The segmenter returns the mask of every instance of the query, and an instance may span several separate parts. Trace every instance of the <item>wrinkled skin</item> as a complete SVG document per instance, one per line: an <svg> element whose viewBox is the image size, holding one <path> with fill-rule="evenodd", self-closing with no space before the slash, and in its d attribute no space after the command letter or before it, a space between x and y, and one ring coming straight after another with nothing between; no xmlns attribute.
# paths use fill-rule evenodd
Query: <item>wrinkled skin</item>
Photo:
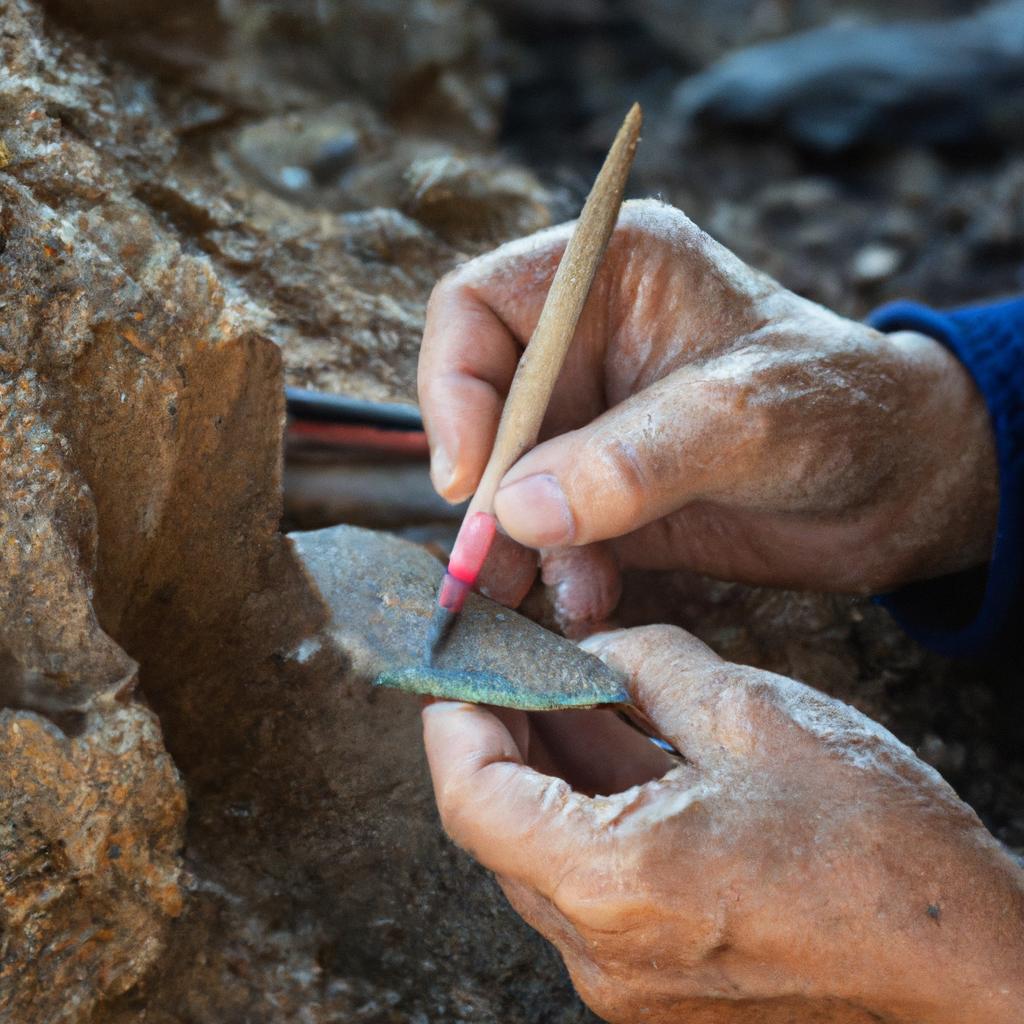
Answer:
<svg viewBox="0 0 1024 1024"><path fill-rule="evenodd" d="M794 295L742 263L675 209L651 200L625 204L552 400L539 445L510 469L497 495L495 509L506 534L528 548L541 549L544 580L554 588L557 610L567 631L585 632L609 616L619 598L619 567L694 569L726 580L867 594L982 563L991 550L998 504L994 446L983 401L962 366L937 341L908 331L886 336ZM454 502L471 495L483 470L515 364L535 324L572 225L564 225L505 246L458 269L438 283L430 302L419 370L419 396L431 445L433 480L441 495ZM486 594L515 605L534 577L536 555L502 551L503 565L484 581Z"/></svg>
<svg viewBox="0 0 1024 1024"><path fill-rule="evenodd" d="M726 663L680 629L650 628L594 636L586 645L629 677L632 701L688 760L677 766L603 711L535 715L439 701L424 710L425 738L438 804L449 835L496 873L516 910L559 948L583 998L611 1024L782 1024L790 1022L1006 1022L1024 1020L1024 875L941 778L888 733L850 708L789 679ZM910 332L885 336L807 302L742 264L675 210L652 201L625 205L560 379L538 446L509 470L494 508L508 536L486 585L493 597L515 604L536 572L536 548L566 629L589 633L615 609L621 567L686 568L753 583L865 593L980 564L990 553L998 501L993 443L984 405L964 370L936 341ZM431 445L434 486L451 501L469 496L480 477L517 359L532 330L570 229L567 225L504 247L446 276L432 295L420 364L420 397Z"/></svg>
<svg viewBox="0 0 1024 1024"><path fill-rule="evenodd" d="M586 646L629 676L633 700L689 760L667 771L658 753L602 711L530 715L441 701L424 708L425 739L439 808L450 836L494 871L518 913L559 948L581 997L611 1024L781 1024L785 1022L901 1022L1009 1024L1024 1019L1024 875L941 778L891 735L853 709L791 680L722 661L699 641L670 626L595 635Z"/></svg>

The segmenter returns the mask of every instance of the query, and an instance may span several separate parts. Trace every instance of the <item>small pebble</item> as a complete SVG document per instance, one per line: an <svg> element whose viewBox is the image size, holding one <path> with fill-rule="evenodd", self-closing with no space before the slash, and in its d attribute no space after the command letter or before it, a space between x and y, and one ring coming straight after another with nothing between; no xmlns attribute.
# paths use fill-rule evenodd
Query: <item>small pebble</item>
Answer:
<svg viewBox="0 0 1024 1024"><path fill-rule="evenodd" d="M309 170L303 167L297 166L286 166L281 168L279 174L282 185L289 190L296 191L309 187L312 182L312 176Z"/></svg>
<svg viewBox="0 0 1024 1024"><path fill-rule="evenodd" d="M902 253L894 247L876 243L862 247L854 258L852 269L854 281L860 285L875 284L888 279L898 270L902 260Z"/></svg>

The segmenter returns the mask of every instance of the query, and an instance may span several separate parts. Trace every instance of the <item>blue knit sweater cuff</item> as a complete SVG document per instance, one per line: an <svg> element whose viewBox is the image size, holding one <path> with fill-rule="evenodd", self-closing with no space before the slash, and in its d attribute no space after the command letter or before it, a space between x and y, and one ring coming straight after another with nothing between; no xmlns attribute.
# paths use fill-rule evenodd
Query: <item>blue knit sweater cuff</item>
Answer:
<svg viewBox="0 0 1024 1024"><path fill-rule="evenodd" d="M987 568L917 583L879 599L910 634L931 648L949 656L970 656L988 653L1011 643L1019 644L1024 608L1024 375L1024 298L987 305L970 307L943 313L911 302L893 303L873 313L868 323L884 332L911 330L937 338L955 354L971 374L987 404L995 435L1001 500L992 559Z"/></svg>

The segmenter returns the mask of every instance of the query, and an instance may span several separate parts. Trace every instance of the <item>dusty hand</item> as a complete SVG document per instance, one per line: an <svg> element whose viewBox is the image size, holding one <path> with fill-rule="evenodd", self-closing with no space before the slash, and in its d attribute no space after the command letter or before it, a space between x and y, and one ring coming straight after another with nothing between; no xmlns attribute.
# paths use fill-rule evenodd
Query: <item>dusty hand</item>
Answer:
<svg viewBox="0 0 1024 1024"><path fill-rule="evenodd" d="M625 205L557 386L539 445L509 472L495 502L499 520L512 539L545 551L545 579L553 585L565 623L603 619L618 600L618 567L685 568L744 582L852 592L872 592L983 562L991 549L997 500L994 450L985 408L963 367L936 341L910 332L885 336L800 298L746 266L671 207L647 200ZM489 452L505 394L523 346L532 332L571 224L503 247L444 278L431 297L420 363L418 391L431 445L434 486L451 501L473 492ZM517 575L506 564L492 595L513 603L533 576L533 560Z"/></svg>
<svg viewBox="0 0 1024 1024"><path fill-rule="evenodd" d="M424 709L425 739L442 820L453 839L495 872L515 909L558 948L583 999L611 1024L743 1024L882 1021L1003 1024L1024 1019L1024 875L942 780L890 734L848 707L788 679L723 662L697 640L672 627L652 627L597 636L588 646L628 675L635 701L689 760L665 774L659 754L605 712L596 712L590 730L558 713L530 717L441 701Z"/></svg>

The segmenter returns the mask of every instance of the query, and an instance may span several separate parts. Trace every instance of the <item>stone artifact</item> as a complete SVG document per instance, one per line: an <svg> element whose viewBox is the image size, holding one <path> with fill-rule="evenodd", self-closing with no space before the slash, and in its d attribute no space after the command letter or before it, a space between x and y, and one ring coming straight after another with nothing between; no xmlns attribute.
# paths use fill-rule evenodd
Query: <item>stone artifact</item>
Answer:
<svg viewBox="0 0 1024 1024"><path fill-rule="evenodd" d="M624 703L630 700L620 677L596 658L522 616L472 593L430 670L424 664L428 629L444 567L423 548L389 535L343 526L314 532L289 535L297 555L330 610L330 620L321 636L347 655L353 679L423 693L533 710Z"/></svg>

